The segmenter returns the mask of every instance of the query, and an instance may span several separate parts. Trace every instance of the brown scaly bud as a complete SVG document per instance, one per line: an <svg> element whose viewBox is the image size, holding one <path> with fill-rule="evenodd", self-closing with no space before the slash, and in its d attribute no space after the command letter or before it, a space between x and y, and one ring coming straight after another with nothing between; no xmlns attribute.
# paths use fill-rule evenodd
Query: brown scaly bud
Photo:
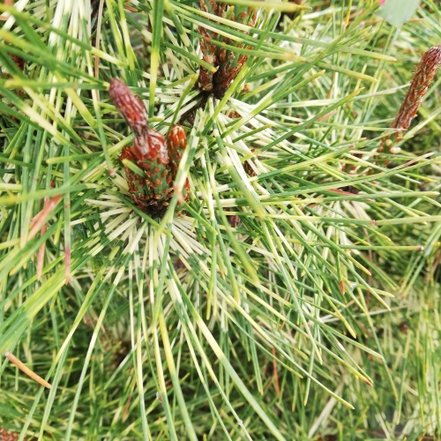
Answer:
<svg viewBox="0 0 441 441"><path fill-rule="evenodd" d="M203 60L210 64L217 69L215 73L210 72L201 66L198 81L198 86L200 90L206 93L213 93L216 98L221 99L230 85L238 74L247 60L247 55L242 54L238 55L224 47L220 47L213 42L215 40L220 40L227 44L238 44L229 39L220 35L213 31L209 31L202 26L198 28L201 35L200 45L203 56ZM231 18L231 13L232 9L228 7L226 3L219 3L213 0L199 0L201 10L205 11L217 16L231 19L239 23L244 23L250 26L254 26L256 19L256 11L251 8L240 8ZM243 48L249 48L245 45L239 43L238 47Z"/></svg>
<svg viewBox="0 0 441 441"><path fill-rule="evenodd" d="M112 101L126 120L129 126L134 132L136 137L141 137L145 135L148 130L147 115L144 104L140 98L134 95L127 85L119 79L115 78L110 81L109 95Z"/></svg>
<svg viewBox="0 0 441 441"><path fill-rule="evenodd" d="M147 115L145 107L141 99L133 94L126 84L121 80L113 78L110 83L109 94L113 102L125 119L135 135L135 148L139 150L139 155L152 155L159 158L162 163L168 163L168 155L163 136L148 127Z"/></svg>
<svg viewBox="0 0 441 441"><path fill-rule="evenodd" d="M173 184L183 152L186 147L186 137L185 130L179 126L173 126L166 140L163 135L148 127L147 114L143 102L131 92L125 83L118 79L111 79L109 94L113 102L124 117L135 136L134 146L126 147L121 153L120 158L123 162L128 161L136 165L141 171L135 172L125 162L125 172L131 197L136 204L143 210L156 217L161 217L165 211L173 195ZM189 194L189 184L187 180L184 187L184 195L180 199L186 200Z"/></svg>
<svg viewBox="0 0 441 441"><path fill-rule="evenodd" d="M422 102L423 98L432 82L435 75L441 63L441 46L435 46L428 50L422 57L412 81L404 101L391 127L400 130L394 137L398 140L403 136L403 132L409 128L412 121L417 114L419 108Z"/></svg>

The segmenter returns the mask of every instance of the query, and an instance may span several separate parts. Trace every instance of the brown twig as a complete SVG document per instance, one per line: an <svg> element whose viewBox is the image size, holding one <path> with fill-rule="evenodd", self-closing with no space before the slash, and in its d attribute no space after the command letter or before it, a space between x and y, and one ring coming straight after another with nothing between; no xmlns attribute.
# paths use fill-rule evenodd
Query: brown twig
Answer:
<svg viewBox="0 0 441 441"><path fill-rule="evenodd" d="M45 380L33 371L28 367L21 361L10 352L8 350L4 355L7 359L19 369L26 375L35 381L39 384L49 389L51 389L51 384L50 384Z"/></svg>

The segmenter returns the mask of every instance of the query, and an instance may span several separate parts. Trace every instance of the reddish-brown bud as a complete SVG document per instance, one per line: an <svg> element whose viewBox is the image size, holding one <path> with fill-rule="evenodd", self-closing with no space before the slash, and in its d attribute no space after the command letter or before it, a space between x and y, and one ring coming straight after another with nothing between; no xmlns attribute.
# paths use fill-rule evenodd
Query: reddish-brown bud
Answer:
<svg viewBox="0 0 441 441"><path fill-rule="evenodd" d="M186 133L183 127L179 125L174 125L171 129L169 134L167 138L167 144L169 148L174 148L185 149L187 144Z"/></svg>
<svg viewBox="0 0 441 441"><path fill-rule="evenodd" d="M173 179L175 179L179 165L181 161L182 155L184 151L187 146L187 142L186 133L183 127L178 125L174 125L170 131L167 138L167 145L171 163L171 168ZM184 185L183 194L183 200L188 200L190 185L188 179L187 179Z"/></svg>
<svg viewBox="0 0 441 441"><path fill-rule="evenodd" d="M141 171L141 173L133 171L129 166L125 166L125 172L131 197L140 208L154 216L162 216L166 209L173 194L173 183L182 154L186 146L186 137L185 130L179 126L173 126L166 141L163 135L148 127L146 111L142 101L132 93L128 87L121 80L113 79L110 84L109 94L112 100L123 115L135 135L135 146L127 147L121 152L120 160L133 162ZM189 194L189 184L187 180L184 186L183 199L187 198Z"/></svg>
<svg viewBox="0 0 441 441"><path fill-rule="evenodd" d="M435 75L441 63L441 46L435 46L428 50L422 57L412 81L404 101L391 127L404 131L408 129L412 121L416 115L421 104L424 96L432 82ZM403 134L398 133L396 137L400 138Z"/></svg>
<svg viewBox="0 0 441 441"><path fill-rule="evenodd" d="M118 109L125 119L130 127L134 132L136 137L143 137L146 133L148 129L147 114L142 100L133 94L133 93L125 83L119 79L115 78L110 81L109 95L112 101Z"/></svg>

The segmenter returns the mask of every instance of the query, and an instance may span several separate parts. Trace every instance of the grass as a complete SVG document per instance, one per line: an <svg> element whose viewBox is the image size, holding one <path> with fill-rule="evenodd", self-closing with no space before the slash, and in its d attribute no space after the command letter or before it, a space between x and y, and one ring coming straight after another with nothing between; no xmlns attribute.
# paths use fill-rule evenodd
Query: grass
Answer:
<svg viewBox="0 0 441 441"><path fill-rule="evenodd" d="M277 2L259 10L256 28L203 12L192 2L126 2L110 0L91 9L88 1L62 2L27 1L0 8L6 18L0 31L1 94L0 269L0 353L11 352L53 385L50 391L39 386L4 359L1 368L0 426L24 439L260 439L437 439L441 434L439 315L441 218L439 136L441 132L439 75L430 89L418 117L399 145L399 153L376 152L399 108L421 54L439 42L441 9L434 0L424 0L413 19L397 30L377 16L377 2L313 0L292 16L282 13L293 6ZM152 126L163 134L193 108L194 124L186 123L188 144L174 185L181 189L188 177L192 195L182 208L175 196L163 219L152 219L131 201L118 154L134 141L108 97L108 84L112 77L123 78L145 102ZM209 99L201 106L196 87L199 66L210 68L199 54L200 25L219 34L218 44L249 58L221 100ZM31 236L32 221L47 201L54 203L44 219L47 229ZM24 72L10 59L15 54L25 61ZM257 3L240 0L236 6Z"/></svg>

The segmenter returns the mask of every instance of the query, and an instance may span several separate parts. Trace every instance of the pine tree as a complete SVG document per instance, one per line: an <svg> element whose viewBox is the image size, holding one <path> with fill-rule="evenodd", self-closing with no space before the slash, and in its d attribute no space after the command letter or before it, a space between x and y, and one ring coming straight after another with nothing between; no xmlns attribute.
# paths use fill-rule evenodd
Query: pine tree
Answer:
<svg viewBox="0 0 441 441"><path fill-rule="evenodd" d="M7 354L1 368L0 439L233 440L436 439L441 436L439 305L441 248L440 181L440 77L433 68L406 127L395 125L413 77L424 53L439 43L440 5L434 0L424 0L414 19L396 29L379 17L377 0L268 2L245 0L158 1L22 0L0 4L0 162L0 255L0 354ZM140 110L132 119L108 89L117 80L126 84L132 101ZM166 150L163 163L143 161L156 145Z"/></svg>

